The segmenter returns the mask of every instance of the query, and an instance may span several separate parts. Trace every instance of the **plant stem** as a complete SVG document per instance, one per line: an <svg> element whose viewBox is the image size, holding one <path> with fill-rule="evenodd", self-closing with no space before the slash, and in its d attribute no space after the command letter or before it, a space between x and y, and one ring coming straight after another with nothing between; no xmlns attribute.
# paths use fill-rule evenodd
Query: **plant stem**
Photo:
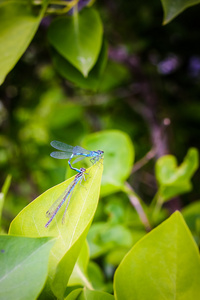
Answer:
<svg viewBox="0 0 200 300"><path fill-rule="evenodd" d="M141 221L143 224L147 232L149 232L151 230L151 226L146 214L141 204L141 201L134 191L132 187L126 181L125 185L126 187L124 190L126 193L132 205L133 205L137 212Z"/></svg>
<svg viewBox="0 0 200 300"><path fill-rule="evenodd" d="M155 147L154 149L153 147L146 155L134 164L133 168L131 173L133 173L137 171L141 168L146 164L150 161L148 160L150 160L155 157L156 153Z"/></svg>
<svg viewBox="0 0 200 300"><path fill-rule="evenodd" d="M46 14L51 14L53 13L58 14L62 14L66 13L70 10L75 6L78 4L79 0L68 1L58 0L59 1L54 0L50 0L49 4L50 6L53 5L63 6L65 8L59 9L52 7L48 8L46 12L48 13ZM42 5L42 0L33 0L32 4L35 5Z"/></svg>

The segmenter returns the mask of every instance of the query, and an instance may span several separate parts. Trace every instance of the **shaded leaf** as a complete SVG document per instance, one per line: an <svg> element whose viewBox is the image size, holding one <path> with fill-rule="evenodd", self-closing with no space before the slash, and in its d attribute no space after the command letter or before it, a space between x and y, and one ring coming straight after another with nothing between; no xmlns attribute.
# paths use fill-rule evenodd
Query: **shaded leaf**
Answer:
<svg viewBox="0 0 200 300"><path fill-rule="evenodd" d="M130 175L133 164L134 158L134 150L132 142L129 136L125 133L121 131L117 130L108 130L95 133L87 136L83 143L83 147L90 150L104 150L104 156L105 166L102 181L102 185L101 194L104 196L120 190L123 188L124 182Z"/></svg>
<svg viewBox="0 0 200 300"><path fill-rule="evenodd" d="M53 47L65 58L86 77L96 62L101 48L103 30L101 21L97 11L91 8L85 8L79 14L75 14L71 17L62 17L58 18L50 25L48 35L49 40Z"/></svg>
<svg viewBox="0 0 200 300"><path fill-rule="evenodd" d="M82 292L82 288L78 288L78 289L73 290L68 296L63 299L67 300L75 300L79 298L79 296Z"/></svg>
<svg viewBox="0 0 200 300"><path fill-rule="evenodd" d="M75 290L71 292L65 300L76 300L74 299L81 300L114 300L114 296L110 294L103 292L92 290L90 290L85 288L83 289L82 290L80 294L80 289Z"/></svg>
<svg viewBox="0 0 200 300"><path fill-rule="evenodd" d="M114 225L104 222L100 222L102 223L96 223L92 225L88 234L87 238L89 243L90 249L90 255L93 259L94 258L106 253L111 250L117 248L121 246L130 248L133 244L133 241L131 233L129 229L122 225L116 224L118 225Z"/></svg>
<svg viewBox="0 0 200 300"><path fill-rule="evenodd" d="M5 235L0 237L0 299L4 300L9 299L13 299L18 300L23 299L36 299L43 287L45 283L47 277L48 271L48 264L49 254L52 247L55 241L48 238L30 238L10 236Z"/></svg>
<svg viewBox="0 0 200 300"><path fill-rule="evenodd" d="M198 0L161 0L164 12L164 19L163 23L166 24L170 22L173 19L187 8L196 4L200 3L200 1Z"/></svg>
<svg viewBox="0 0 200 300"><path fill-rule="evenodd" d="M197 202L192 203L184 208L183 208L181 212L187 224L191 231L195 231L196 227L196 222L199 218L200 221L200 201L195 201Z"/></svg>
<svg viewBox="0 0 200 300"><path fill-rule="evenodd" d="M58 72L65 78L70 81L74 83L78 86L85 89L93 90L97 90L99 85L102 78L103 72L105 68L107 60L107 45L104 41L102 48L97 61L95 65L91 71L86 78L71 64L62 56L56 51L52 51L52 55L53 63Z"/></svg>
<svg viewBox="0 0 200 300"><path fill-rule="evenodd" d="M115 298L119 300L127 300L131 299L138 300L149 300L149 294L152 300L166 300L175 299L179 300L200 299L200 259L198 249L185 223L183 218L179 212L175 212L172 216L148 234L131 249L119 266L115 273L114 282Z"/></svg>
<svg viewBox="0 0 200 300"><path fill-rule="evenodd" d="M130 73L127 67L120 63L109 60L105 71L101 81L99 85L98 90L102 92L106 92L113 89L118 87L126 82L131 78Z"/></svg>

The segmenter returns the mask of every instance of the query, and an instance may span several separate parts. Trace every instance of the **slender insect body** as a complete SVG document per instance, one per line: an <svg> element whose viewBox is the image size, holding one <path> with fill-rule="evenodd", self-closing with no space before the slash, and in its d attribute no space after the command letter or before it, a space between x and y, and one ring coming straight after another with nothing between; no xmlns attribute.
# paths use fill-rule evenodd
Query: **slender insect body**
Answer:
<svg viewBox="0 0 200 300"><path fill-rule="evenodd" d="M74 180L67 188L64 193L64 195L62 199L55 209L54 208L55 202L51 207L46 213L46 215L49 219L47 223L46 222L45 226L47 229L48 227L60 209L65 202L68 197L69 197L65 210L62 220L62 223L64 223L64 220L67 209L72 195L73 191L75 187L84 177L84 172L87 170L84 168L80 168L80 172L75 176ZM57 201L56 202L57 204Z"/></svg>

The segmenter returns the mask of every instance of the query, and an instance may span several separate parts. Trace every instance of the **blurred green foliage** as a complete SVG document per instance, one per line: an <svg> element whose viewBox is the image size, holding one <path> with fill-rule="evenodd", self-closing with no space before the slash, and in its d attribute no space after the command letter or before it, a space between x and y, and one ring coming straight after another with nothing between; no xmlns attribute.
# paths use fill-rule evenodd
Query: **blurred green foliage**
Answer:
<svg viewBox="0 0 200 300"><path fill-rule="evenodd" d="M101 198L87 238L89 246L91 261L83 268L92 284L98 290L112 292L112 279L115 269L125 255L146 233L148 225L153 228L169 216L171 212L182 208L183 215L198 245L200 241L199 202L195 202L199 197L200 189L198 175L198 151L200 147L200 105L199 101L200 85L200 56L199 31L200 21L197 7L192 8L179 16L165 27L161 25L163 14L160 2L156 0L149 2L116 0L118 1L97 1L95 7L99 14L104 28L103 45L98 47L99 55L93 68L86 78L58 52L51 48L48 41L48 28L55 16L45 16L33 40L21 59L9 74L0 89L0 183L2 187L9 173L12 177L11 185L7 194L7 188L2 190L0 201L0 214L4 203L1 221L4 232L8 230L11 220L30 202L48 189L75 174L68 166L67 161L52 159L49 154L52 150L50 143L53 139L73 145L79 145L91 150L101 149L105 151ZM136 209L139 202L146 216L146 221L142 220ZM82 166L90 164L88 159L76 165ZM151 149L153 154L150 160L147 155ZM137 201L135 206L131 200ZM4 187L9 185L9 179ZM174 155L162 156L170 153ZM88 292L80 290L82 294Z"/></svg>

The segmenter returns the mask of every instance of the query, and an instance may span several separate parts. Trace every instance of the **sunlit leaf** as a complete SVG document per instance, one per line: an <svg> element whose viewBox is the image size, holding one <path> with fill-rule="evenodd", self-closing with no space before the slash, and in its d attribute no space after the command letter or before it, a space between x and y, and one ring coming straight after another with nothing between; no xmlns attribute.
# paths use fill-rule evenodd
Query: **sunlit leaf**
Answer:
<svg viewBox="0 0 200 300"><path fill-rule="evenodd" d="M30 43L37 29L44 14L45 9L47 1L43 1L44 7L37 13L33 12L32 7L30 6L28 1L19 1L4 1L0 3L0 84L2 84L6 76L15 65L26 49Z"/></svg>
<svg viewBox="0 0 200 300"><path fill-rule="evenodd" d="M9 299L22 300L27 299L36 299L43 287L45 283L47 277L48 271L48 262L50 251L55 241L48 238L30 238L10 236L5 235L0 237L0 299L4 300Z"/></svg>
<svg viewBox="0 0 200 300"><path fill-rule="evenodd" d="M86 77L96 62L101 48L102 40L102 32L103 34L102 24L98 12L91 8L85 8L79 13L72 16L58 18L53 22L49 28L48 37L50 42L55 49L75 67Z"/></svg>
<svg viewBox="0 0 200 300"><path fill-rule="evenodd" d="M200 259L198 249L188 228L179 212L175 212L172 216L148 234L131 249L119 266L115 273L114 282L115 298L118 300L128 300L132 299L137 300L167 300L175 299L179 300L200 299Z"/></svg>
<svg viewBox="0 0 200 300"><path fill-rule="evenodd" d="M191 178L198 167L199 162L198 161L198 151L194 148L190 148L183 162L180 166L177 165L177 161L175 157L171 155L167 155L162 157L157 160L156 165L156 176L159 186L159 192L161 197L165 200L169 199L180 194L190 191L192 187L191 182Z"/></svg>
<svg viewBox="0 0 200 300"><path fill-rule="evenodd" d="M49 280L53 290L57 297L62 297L64 293L67 283L79 254L82 246L87 234L97 206L99 197L101 179L103 167L103 160L99 165L95 165L88 170L89 175L86 175L86 181L83 180L74 190L66 215L64 224L62 224L62 216L65 209L64 204L50 225L48 229L44 227L47 221L46 212L54 201L58 198L70 183L72 182L73 178L70 179L48 190L36 199L23 210L20 213L12 222L10 228L10 234L34 237L43 236L54 236L58 238L51 252L49 270Z"/></svg>

